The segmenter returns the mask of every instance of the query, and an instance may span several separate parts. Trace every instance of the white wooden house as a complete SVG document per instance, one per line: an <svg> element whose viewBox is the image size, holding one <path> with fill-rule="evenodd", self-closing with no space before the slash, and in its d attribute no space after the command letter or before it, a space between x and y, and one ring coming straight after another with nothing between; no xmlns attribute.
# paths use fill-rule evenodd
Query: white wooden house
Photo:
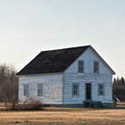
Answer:
<svg viewBox="0 0 125 125"><path fill-rule="evenodd" d="M43 104L56 105L76 105L93 104L96 102L100 102L105 106L110 106L113 104L112 91L112 77L115 73L110 67L95 50L92 46L82 46L80 47L68 48L64 49L54 50L44 51L39 54L17 74L19 78L19 100L20 100L22 104L26 99L31 97L40 100Z"/></svg>

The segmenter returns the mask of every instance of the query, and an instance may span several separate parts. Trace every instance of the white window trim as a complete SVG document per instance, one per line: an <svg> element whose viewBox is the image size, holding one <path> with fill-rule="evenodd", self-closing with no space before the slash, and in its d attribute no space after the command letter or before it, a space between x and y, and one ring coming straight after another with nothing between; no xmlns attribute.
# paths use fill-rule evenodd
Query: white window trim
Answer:
<svg viewBox="0 0 125 125"><path fill-rule="evenodd" d="M101 83L99 83L98 86L98 96L105 96L105 85ZM100 85L104 86L103 87L103 94L100 94L99 91L100 91L99 88Z"/></svg>
<svg viewBox="0 0 125 125"><path fill-rule="evenodd" d="M72 83L72 93L72 97L79 97L80 92L79 91L79 87L80 89L79 84L80 83ZM75 91L73 90L74 88L73 89L74 85L78 85L77 92L77 94L74 94L73 92Z"/></svg>
<svg viewBox="0 0 125 125"><path fill-rule="evenodd" d="M96 59L93 63L93 72L95 73L99 73L100 71L100 62L97 60ZM98 63L98 71L95 71L95 63Z"/></svg>
<svg viewBox="0 0 125 125"><path fill-rule="evenodd" d="M84 73L84 60L78 60L78 73ZM82 69L80 65L80 62L82 62L83 65L82 65ZM81 69L80 68L81 68Z"/></svg>
<svg viewBox="0 0 125 125"><path fill-rule="evenodd" d="M37 83L37 95L38 97L42 97L43 96L43 83ZM40 86L42 86L42 89L40 89ZM42 91L41 93L38 92ZM42 93L42 94L41 94Z"/></svg>
<svg viewBox="0 0 125 125"><path fill-rule="evenodd" d="M29 84L23 84L23 96L28 97L29 97L30 93L29 92ZM26 86L27 88L25 88ZM26 89L26 91L24 90Z"/></svg>

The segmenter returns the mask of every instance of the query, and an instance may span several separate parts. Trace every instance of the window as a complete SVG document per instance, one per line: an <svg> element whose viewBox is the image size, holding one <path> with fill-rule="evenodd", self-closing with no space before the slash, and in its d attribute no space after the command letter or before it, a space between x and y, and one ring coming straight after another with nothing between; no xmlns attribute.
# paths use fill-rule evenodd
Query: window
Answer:
<svg viewBox="0 0 125 125"><path fill-rule="evenodd" d="M103 96L104 94L104 85L100 84L98 86L98 94L99 96Z"/></svg>
<svg viewBox="0 0 125 125"><path fill-rule="evenodd" d="M29 97L29 86L30 85L26 84L24 86L24 96Z"/></svg>
<svg viewBox="0 0 125 125"><path fill-rule="evenodd" d="M84 71L84 61L78 61L78 71L79 73L83 73Z"/></svg>
<svg viewBox="0 0 125 125"><path fill-rule="evenodd" d="M43 96L43 84L42 83L38 83L37 86L37 93L38 91L37 95L39 96Z"/></svg>
<svg viewBox="0 0 125 125"><path fill-rule="evenodd" d="M79 96L79 85L80 84L76 83L74 85L73 83L72 90L72 96Z"/></svg>
<svg viewBox="0 0 125 125"><path fill-rule="evenodd" d="M95 73L99 73L99 62L98 61L94 61L94 68L93 66L94 70L93 68L94 72Z"/></svg>

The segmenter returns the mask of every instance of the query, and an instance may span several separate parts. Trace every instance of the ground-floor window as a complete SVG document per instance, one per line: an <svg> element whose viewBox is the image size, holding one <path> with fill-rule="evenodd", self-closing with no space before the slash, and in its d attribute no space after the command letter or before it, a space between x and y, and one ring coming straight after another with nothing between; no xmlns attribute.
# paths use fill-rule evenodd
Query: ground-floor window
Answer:
<svg viewBox="0 0 125 125"><path fill-rule="evenodd" d="M98 84L98 95L100 96L104 96L104 85L102 84Z"/></svg>
<svg viewBox="0 0 125 125"><path fill-rule="evenodd" d="M38 83L37 86L37 96L43 96L43 84L42 83Z"/></svg>
<svg viewBox="0 0 125 125"><path fill-rule="evenodd" d="M29 97L29 85L28 84L24 84L24 96Z"/></svg>
<svg viewBox="0 0 125 125"><path fill-rule="evenodd" d="M79 96L79 84L77 83L73 83L72 86L72 96Z"/></svg>

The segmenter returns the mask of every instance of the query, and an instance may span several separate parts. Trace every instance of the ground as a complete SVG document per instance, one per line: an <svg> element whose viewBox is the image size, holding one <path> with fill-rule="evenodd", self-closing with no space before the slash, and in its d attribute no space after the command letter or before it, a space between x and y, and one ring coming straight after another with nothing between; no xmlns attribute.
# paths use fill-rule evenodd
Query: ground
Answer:
<svg viewBox="0 0 125 125"><path fill-rule="evenodd" d="M0 125L112 125L124 125L125 123L125 110L123 109L96 109L78 108L48 108L43 111L42 110L36 111L0 111Z"/></svg>

